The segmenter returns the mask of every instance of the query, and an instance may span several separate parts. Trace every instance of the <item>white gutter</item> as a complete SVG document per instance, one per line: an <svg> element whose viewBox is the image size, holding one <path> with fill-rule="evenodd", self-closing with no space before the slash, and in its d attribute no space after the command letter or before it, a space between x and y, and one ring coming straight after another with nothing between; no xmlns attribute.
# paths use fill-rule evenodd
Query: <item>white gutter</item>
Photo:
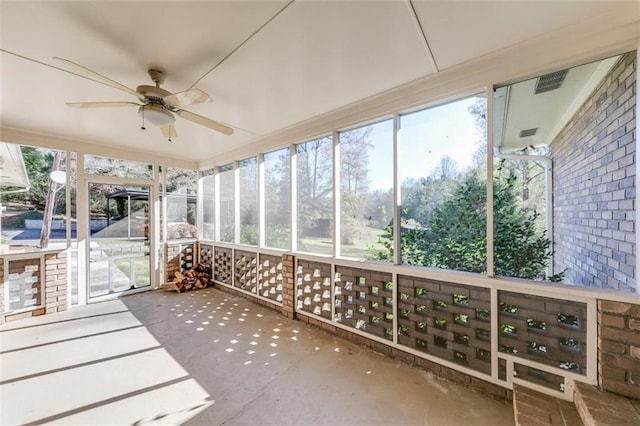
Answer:
<svg viewBox="0 0 640 426"><path fill-rule="evenodd" d="M553 165L552 158L548 155L533 155L523 154L503 153L500 146L494 146L494 158L514 160L535 161L540 161L544 163L545 175L545 223L547 231L547 236L551 242L551 246L553 251L554 240L553 236ZM553 275L554 267L553 254L552 254L546 273L548 277Z"/></svg>

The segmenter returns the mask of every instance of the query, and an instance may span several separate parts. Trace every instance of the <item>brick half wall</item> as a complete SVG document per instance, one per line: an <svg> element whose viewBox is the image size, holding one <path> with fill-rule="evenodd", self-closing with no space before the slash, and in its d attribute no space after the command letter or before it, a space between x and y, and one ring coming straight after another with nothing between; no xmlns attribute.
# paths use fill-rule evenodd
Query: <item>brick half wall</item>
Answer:
<svg viewBox="0 0 640 426"><path fill-rule="evenodd" d="M35 252L26 256L22 255L18 258L8 256L0 258L0 324L9 321L51 313L65 311L68 307L68 267L67 250L58 252ZM38 305L24 310L17 308L11 308L9 301L5 299L5 287L12 285L11 274L19 276L32 274L36 279L35 283L38 287L33 289ZM44 257L44 271L39 269ZM5 280L5 271L9 279ZM24 291L23 287L20 291Z"/></svg>
<svg viewBox="0 0 640 426"><path fill-rule="evenodd" d="M598 371L599 379L602 389L636 399L640 399L640 305L599 300L598 305Z"/></svg>

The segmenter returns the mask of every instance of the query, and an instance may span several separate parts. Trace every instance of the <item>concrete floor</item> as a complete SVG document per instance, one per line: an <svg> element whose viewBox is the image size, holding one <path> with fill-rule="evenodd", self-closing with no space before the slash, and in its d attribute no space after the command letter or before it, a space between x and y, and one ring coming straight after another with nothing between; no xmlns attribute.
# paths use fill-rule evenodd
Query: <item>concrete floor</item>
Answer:
<svg viewBox="0 0 640 426"><path fill-rule="evenodd" d="M380 424L467 425L514 425L511 404L492 400L297 321L288 320L278 314L215 288L181 294L160 291L137 294L60 313L15 322L0 326L0 424L58 423L63 424L179 424L210 425L233 424L371 425Z"/></svg>

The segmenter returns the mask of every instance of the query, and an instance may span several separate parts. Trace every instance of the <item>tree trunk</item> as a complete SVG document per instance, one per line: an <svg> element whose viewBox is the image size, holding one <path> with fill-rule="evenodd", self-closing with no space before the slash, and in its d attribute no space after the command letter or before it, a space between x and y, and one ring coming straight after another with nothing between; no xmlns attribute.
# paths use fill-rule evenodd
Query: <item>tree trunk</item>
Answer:
<svg viewBox="0 0 640 426"><path fill-rule="evenodd" d="M44 249L48 246L50 230L52 221L53 211L55 204L55 195L58 189L59 184L55 182L49 177L49 185L45 205L40 240L40 247ZM63 151L61 150L57 150L54 157L51 169L51 172L58 170L61 162Z"/></svg>

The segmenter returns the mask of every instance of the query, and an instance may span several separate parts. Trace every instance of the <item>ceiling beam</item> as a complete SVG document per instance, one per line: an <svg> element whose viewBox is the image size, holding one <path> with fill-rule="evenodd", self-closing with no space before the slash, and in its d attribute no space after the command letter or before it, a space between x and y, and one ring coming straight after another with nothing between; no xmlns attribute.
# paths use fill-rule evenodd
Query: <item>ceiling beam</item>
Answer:
<svg viewBox="0 0 640 426"><path fill-rule="evenodd" d="M440 71L436 61L421 23L416 12L414 5L412 0L407 0L406 4L410 12L425 48L427 53L427 57L436 73Z"/></svg>

